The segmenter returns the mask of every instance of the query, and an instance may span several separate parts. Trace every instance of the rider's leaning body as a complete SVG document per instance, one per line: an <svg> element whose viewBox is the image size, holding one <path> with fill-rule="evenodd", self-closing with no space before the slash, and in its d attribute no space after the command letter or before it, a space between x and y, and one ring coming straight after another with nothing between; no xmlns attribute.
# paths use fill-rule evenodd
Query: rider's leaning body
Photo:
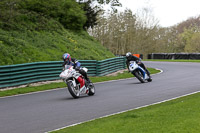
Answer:
<svg viewBox="0 0 200 133"><path fill-rule="evenodd" d="M75 58L71 58L70 54L69 53L65 53L64 55L63 53L63 61L64 61L62 66L65 67L65 65L69 65L73 66L76 71L79 71L80 74L84 76L87 81L90 82L90 79L88 77L86 72L82 69L81 68L81 63L77 60Z"/></svg>
<svg viewBox="0 0 200 133"><path fill-rule="evenodd" d="M81 63L76 60L75 58L71 58L71 61L65 60L64 60L63 64L63 68L65 65L69 65L74 66L74 69L79 68L80 68L81 64Z"/></svg>
<svg viewBox="0 0 200 133"><path fill-rule="evenodd" d="M142 62L141 59L133 55L129 52L127 53L126 54L126 60L127 58L126 62L128 70L129 70L130 61L136 61L136 63L144 69L149 77L150 77L150 73Z"/></svg>

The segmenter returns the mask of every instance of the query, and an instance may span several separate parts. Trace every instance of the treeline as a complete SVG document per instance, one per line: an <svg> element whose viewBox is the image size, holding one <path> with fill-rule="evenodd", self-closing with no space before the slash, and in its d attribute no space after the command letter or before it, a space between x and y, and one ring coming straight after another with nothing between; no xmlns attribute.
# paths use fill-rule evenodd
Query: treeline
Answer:
<svg viewBox="0 0 200 133"><path fill-rule="evenodd" d="M99 16L99 18L98 25L94 27L95 28L89 30L89 33L100 41L102 45L106 47L115 54L119 54L123 55L127 52L129 51L135 53L149 53L153 52L156 48L152 45L156 43L154 38L156 33L157 27L157 22L153 20L155 19L153 17L149 17L147 11L143 11L141 16L136 16L138 15L132 13L132 11L127 9L123 12L119 13L112 13L108 16L102 16L104 15Z"/></svg>
<svg viewBox="0 0 200 133"><path fill-rule="evenodd" d="M158 21L154 18L149 10L144 10L140 12L140 15L131 13L133 12L127 9L123 12L116 14L117 13L112 13L107 16L100 15L98 21L98 25L88 31L91 35L98 39L102 44L115 54L119 54L123 55L129 51L133 53L138 53L146 55L150 53L179 53L183 52L188 53L200 52L200 17L192 17L185 21L171 27L164 28L159 26Z"/></svg>
<svg viewBox="0 0 200 133"><path fill-rule="evenodd" d="M158 31L157 45L158 48L160 48L160 50L156 52L162 51L160 52L175 53L182 53L180 52L189 53L199 53L200 51L200 16L196 16L198 17L192 17L187 19L187 20L180 23L174 26L167 28L160 28ZM161 44L165 49L166 50L161 49Z"/></svg>

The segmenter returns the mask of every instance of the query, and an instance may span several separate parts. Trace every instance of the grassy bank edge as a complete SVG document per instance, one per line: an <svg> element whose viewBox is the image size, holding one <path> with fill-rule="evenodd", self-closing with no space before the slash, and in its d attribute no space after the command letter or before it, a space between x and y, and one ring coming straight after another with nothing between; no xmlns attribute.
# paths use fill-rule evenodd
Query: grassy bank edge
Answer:
<svg viewBox="0 0 200 133"><path fill-rule="evenodd" d="M95 132L112 133L141 133L161 133L159 132L166 133L188 133L190 132L195 133L199 133L200 127L200 115L199 110L200 102L199 104L200 96L200 92L196 92L186 95L182 96L172 99L166 100L162 102L156 103L138 108L129 110L123 112L108 116L81 123L76 125L63 128L59 130L49 131L49 133L74 133L72 132L81 133L91 133Z"/></svg>
<svg viewBox="0 0 200 133"><path fill-rule="evenodd" d="M54 89L58 88L62 88L66 87L66 84L63 82L58 82L60 83L55 83L45 84L38 86L30 86L18 88L6 90L0 90L0 97L3 97L16 95L29 93L42 91ZM133 77L134 76L126 71L122 72L124 73L118 73L117 75L113 76L108 76L94 77L90 77L91 81L94 83L102 82L106 81L115 80L124 79ZM159 73L160 71L161 70L157 70L153 68L148 68L151 74Z"/></svg>

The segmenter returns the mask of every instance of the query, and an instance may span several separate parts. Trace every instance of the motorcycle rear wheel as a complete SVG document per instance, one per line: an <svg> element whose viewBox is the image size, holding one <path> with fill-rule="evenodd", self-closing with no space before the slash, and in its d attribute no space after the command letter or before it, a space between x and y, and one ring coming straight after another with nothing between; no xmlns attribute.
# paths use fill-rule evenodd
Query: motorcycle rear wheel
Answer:
<svg viewBox="0 0 200 133"><path fill-rule="evenodd" d="M95 87L93 83L91 83L88 85L89 91L88 95L91 96L95 94Z"/></svg>
<svg viewBox="0 0 200 133"><path fill-rule="evenodd" d="M145 79L144 81L143 76L140 72L136 71L132 73L134 74L133 75L142 83L145 83Z"/></svg>
<svg viewBox="0 0 200 133"><path fill-rule="evenodd" d="M152 78L150 78L146 80L149 82L152 82Z"/></svg>
<svg viewBox="0 0 200 133"><path fill-rule="evenodd" d="M73 81L68 81L67 83L68 89L71 95L75 98L79 98L80 96L80 90L79 86L73 86L75 85L71 82Z"/></svg>

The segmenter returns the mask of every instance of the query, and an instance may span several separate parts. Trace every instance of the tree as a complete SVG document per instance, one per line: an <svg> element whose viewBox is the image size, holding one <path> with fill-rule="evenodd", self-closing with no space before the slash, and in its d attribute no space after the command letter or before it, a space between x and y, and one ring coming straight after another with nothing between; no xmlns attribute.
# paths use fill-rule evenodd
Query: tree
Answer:
<svg viewBox="0 0 200 133"><path fill-rule="evenodd" d="M17 8L17 4L21 1L19 0L1 0L0 3L0 20L8 21L14 16L16 8Z"/></svg>
<svg viewBox="0 0 200 133"><path fill-rule="evenodd" d="M91 1L86 1L88 2L82 3L83 7L84 12L85 10L85 14L87 18L86 24L85 22L83 29L84 28L86 30L89 28L93 28L97 23L97 17L98 13L102 10L98 9L100 10L97 10L98 7L96 7L92 8L91 5Z"/></svg>
<svg viewBox="0 0 200 133"><path fill-rule="evenodd" d="M199 49L200 45L200 42L199 44L200 40L200 32L197 32L197 29L200 29L197 27L195 28L194 26L193 28L187 29L183 30L185 31L180 35L182 38L181 37L182 41L183 45L184 43L184 48L185 52L189 53L194 52L200 52L200 47Z"/></svg>
<svg viewBox="0 0 200 133"><path fill-rule="evenodd" d="M110 7L121 6L121 2L120 4L119 0L77 0L77 2L82 3L88 2L93 3L97 3L102 5L103 4L109 4L112 6Z"/></svg>
<svg viewBox="0 0 200 133"><path fill-rule="evenodd" d="M188 29L192 27L196 27L194 26L199 27L200 25L200 16L196 16L198 17L191 17L187 19L187 20L182 22L177 25L178 34L179 33L183 33L184 31L184 29Z"/></svg>
<svg viewBox="0 0 200 133"><path fill-rule="evenodd" d="M97 17L99 13L103 11L103 6L101 5L109 4L112 9L112 10L116 12L118 10L114 7L119 6L121 6L121 2L120 4L119 0L77 0L77 2L81 5L82 5L83 10L85 11L85 16L86 14L87 19L86 23L84 25L84 29L86 30L90 28L93 28L96 24L97 26Z"/></svg>

